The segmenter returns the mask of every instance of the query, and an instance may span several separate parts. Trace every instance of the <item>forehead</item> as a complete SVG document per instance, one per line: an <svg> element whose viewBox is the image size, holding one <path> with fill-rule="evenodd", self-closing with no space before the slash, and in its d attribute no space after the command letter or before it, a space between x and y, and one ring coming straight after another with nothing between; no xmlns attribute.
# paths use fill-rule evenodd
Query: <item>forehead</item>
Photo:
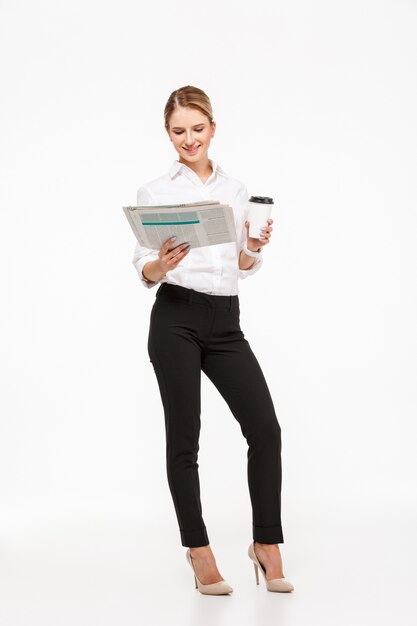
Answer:
<svg viewBox="0 0 417 626"><path fill-rule="evenodd" d="M173 111L173 112L170 118L170 126L172 127L179 126L183 127L192 126L203 123L207 123L208 121L207 117L203 113L198 110L189 108L182 107Z"/></svg>

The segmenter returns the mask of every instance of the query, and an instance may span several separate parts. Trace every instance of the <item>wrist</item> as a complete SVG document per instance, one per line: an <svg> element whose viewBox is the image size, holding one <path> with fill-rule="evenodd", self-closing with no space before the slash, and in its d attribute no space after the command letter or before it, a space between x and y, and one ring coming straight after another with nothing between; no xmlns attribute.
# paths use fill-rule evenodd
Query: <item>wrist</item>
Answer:
<svg viewBox="0 0 417 626"><path fill-rule="evenodd" d="M160 273L161 275L159 279L157 280L159 280L165 276L168 270L164 269L162 262L163 261L159 258L155 260L155 265L157 269Z"/></svg>
<svg viewBox="0 0 417 626"><path fill-rule="evenodd" d="M159 258L152 261L146 263L142 269L142 274L146 281L151 282L158 282L165 276L165 272L161 265L161 261Z"/></svg>
<svg viewBox="0 0 417 626"><path fill-rule="evenodd" d="M255 257L255 258L259 256L260 255L262 251L262 247L259 247L255 250L250 249L247 245L247 242L244 242L242 250L243 248L244 253L248 255L248 256Z"/></svg>

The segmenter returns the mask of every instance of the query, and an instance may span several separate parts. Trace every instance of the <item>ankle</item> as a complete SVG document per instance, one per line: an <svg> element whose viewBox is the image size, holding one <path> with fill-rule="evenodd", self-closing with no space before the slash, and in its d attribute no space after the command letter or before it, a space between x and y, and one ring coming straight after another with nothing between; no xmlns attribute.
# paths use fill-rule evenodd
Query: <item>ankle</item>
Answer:
<svg viewBox="0 0 417 626"><path fill-rule="evenodd" d="M208 546L194 547L190 548L190 554L197 557L212 556L212 553L210 545L206 545Z"/></svg>
<svg viewBox="0 0 417 626"><path fill-rule="evenodd" d="M278 544L269 544L257 542L254 542L257 549L264 550L262 551L274 552L280 549Z"/></svg>

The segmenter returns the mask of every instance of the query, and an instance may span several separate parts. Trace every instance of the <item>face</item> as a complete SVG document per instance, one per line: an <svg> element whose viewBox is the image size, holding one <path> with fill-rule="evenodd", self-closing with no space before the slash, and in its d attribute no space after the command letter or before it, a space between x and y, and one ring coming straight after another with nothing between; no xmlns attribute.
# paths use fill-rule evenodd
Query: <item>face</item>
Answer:
<svg viewBox="0 0 417 626"><path fill-rule="evenodd" d="M181 107L176 109L171 115L169 122L169 127L168 134L175 148L179 155L179 161L183 163L195 163L208 159L207 155L211 140L214 135L216 126L215 122L210 123L209 118L198 110L185 107Z"/></svg>

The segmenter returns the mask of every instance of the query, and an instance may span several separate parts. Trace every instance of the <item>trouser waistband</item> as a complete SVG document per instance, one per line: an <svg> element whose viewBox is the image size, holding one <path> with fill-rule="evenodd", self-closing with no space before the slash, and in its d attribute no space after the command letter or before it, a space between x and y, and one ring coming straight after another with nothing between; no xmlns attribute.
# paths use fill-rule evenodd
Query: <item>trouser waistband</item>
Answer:
<svg viewBox="0 0 417 626"><path fill-rule="evenodd" d="M161 295L183 300L188 301L189 304L198 303L217 308L227 308L230 310L239 306L239 295L217 295L209 294L169 283L164 282L160 284L156 294L156 298Z"/></svg>

